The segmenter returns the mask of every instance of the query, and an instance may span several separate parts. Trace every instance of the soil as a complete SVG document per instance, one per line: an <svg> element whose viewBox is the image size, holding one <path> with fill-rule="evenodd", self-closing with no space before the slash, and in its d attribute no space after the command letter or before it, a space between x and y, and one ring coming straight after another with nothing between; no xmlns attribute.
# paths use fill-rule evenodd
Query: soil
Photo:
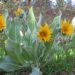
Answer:
<svg viewBox="0 0 75 75"><path fill-rule="evenodd" d="M69 75L65 72L61 72L63 73L57 72L56 75Z"/></svg>

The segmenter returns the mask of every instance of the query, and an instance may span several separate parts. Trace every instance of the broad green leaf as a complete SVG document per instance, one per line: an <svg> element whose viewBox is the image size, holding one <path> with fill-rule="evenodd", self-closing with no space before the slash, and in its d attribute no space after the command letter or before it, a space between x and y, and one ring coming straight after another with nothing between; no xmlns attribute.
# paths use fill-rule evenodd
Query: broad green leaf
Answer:
<svg viewBox="0 0 75 75"><path fill-rule="evenodd" d="M33 13L33 8L32 6L29 10L29 17L31 21L31 23L35 24L36 19L35 18L34 11Z"/></svg>
<svg viewBox="0 0 75 75"><path fill-rule="evenodd" d="M22 67L14 62L10 57L6 56L1 62L0 60L0 69L7 72L14 71L19 69L22 68Z"/></svg>
<svg viewBox="0 0 75 75"><path fill-rule="evenodd" d="M61 20L61 16L56 16L53 21L52 24L53 29L59 29L60 27Z"/></svg>
<svg viewBox="0 0 75 75"><path fill-rule="evenodd" d="M11 21L9 20L7 20L11 22L8 22L7 29L7 34L10 39L18 43L22 42L21 41L21 38L20 33L21 23L19 23L19 21L15 19Z"/></svg>
<svg viewBox="0 0 75 75"><path fill-rule="evenodd" d="M20 45L20 44L17 43L12 40L9 40L9 38L6 42L5 47L6 45L6 50L8 54L12 59L13 57L13 61L14 60L18 63L23 64L24 63L24 59L22 55L22 49Z"/></svg>
<svg viewBox="0 0 75 75"><path fill-rule="evenodd" d="M35 16L33 11L33 7L32 6L29 10L28 19L28 27L29 27L32 32L36 27L37 26Z"/></svg>

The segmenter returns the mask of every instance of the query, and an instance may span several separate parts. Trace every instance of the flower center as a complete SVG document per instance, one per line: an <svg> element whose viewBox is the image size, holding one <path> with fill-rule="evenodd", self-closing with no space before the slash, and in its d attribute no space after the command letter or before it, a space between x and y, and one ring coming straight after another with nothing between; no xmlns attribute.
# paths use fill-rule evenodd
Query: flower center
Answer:
<svg viewBox="0 0 75 75"><path fill-rule="evenodd" d="M43 37L46 37L47 35L46 31L42 31L41 33L40 31L40 35Z"/></svg>
<svg viewBox="0 0 75 75"><path fill-rule="evenodd" d="M65 31L65 32L69 30L66 28L64 28L63 31Z"/></svg>

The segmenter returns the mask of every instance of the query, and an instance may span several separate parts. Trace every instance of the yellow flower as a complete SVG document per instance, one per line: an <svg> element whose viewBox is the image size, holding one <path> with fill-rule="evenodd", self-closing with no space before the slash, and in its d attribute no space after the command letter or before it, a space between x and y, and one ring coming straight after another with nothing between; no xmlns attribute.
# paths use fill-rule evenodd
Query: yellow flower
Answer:
<svg viewBox="0 0 75 75"><path fill-rule="evenodd" d="M65 20L61 22L61 32L67 35L72 35L72 34L74 31L74 29L70 21L65 21Z"/></svg>
<svg viewBox="0 0 75 75"><path fill-rule="evenodd" d="M0 31L1 31L6 28L6 22L3 14L0 14Z"/></svg>
<svg viewBox="0 0 75 75"><path fill-rule="evenodd" d="M51 29L50 29L48 24L46 23L45 22L44 26L40 26L40 29L38 33L38 38L41 40L46 41L44 42L48 42L52 39L51 36L52 32Z"/></svg>
<svg viewBox="0 0 75 75"><path fill-rule="evenodd" d="M15 15L17 16L19 16L23 13L23 9L19 8L15 11Z"/></svg>

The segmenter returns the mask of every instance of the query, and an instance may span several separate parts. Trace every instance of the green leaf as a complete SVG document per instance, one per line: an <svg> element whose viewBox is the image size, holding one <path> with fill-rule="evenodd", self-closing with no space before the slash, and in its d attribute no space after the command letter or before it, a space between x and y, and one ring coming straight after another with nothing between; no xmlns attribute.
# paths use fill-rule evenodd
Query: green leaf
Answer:
<svg viewBox="0 0 75 75"><path fill-rule="evenodd" d="M53 29L59 29L60 27L61 17L60 16L56 16L53 21L52 25Z"/></svg>
<svg viewBox="0 0 75 75"><path fill-rule="evenodd" d="M18 43L19 43L21 42L21 38L20 33L21 23L16 19L15 19L11 21L9 19L8 21L7 30L7 34L9 38Z"/></svg>
<svg viewBox="0 0 75 75"><path fill-rule="evenodd" d="M33 8L32 6L29 10L29 17L32 23L34 24L36 20L35 17L33 10Z"/></svg>
<svg viewBox="0 0 75 75"><path fill-rule="evenodd" d="M1 62L0 60L0 69L7 72L13 71L17 70L21 68L21 66L15 63L10 57L6 56Z"/></svg>
<svg viewBox="0 0 75 75"><path fill-rule="evenodd" d="M6 54L4 48L2 47L0 47L0 60L4 58Z"/></svg>
<svg viewBox="0 0 75 75"><path fill-rule="evenodd" d="M6 8L3 13L6 20L7 20L8 14L8 10Z"/></svg>
<svg viewBox="0 0 75 75"><path fill-rule="evenodd" d="M35 16L33 11L33 7L32 6L29 10L28 19L28 26L32 32L36 27L37 25L36 26L36 21Z"/></svg>
<svg viewBox="0 0 75 75"><path fill-rule="evenodd" d="M71 49L75 49L75 35L71 38L73 39L69 42L67 47Z"/></svg>
<svg viewBox="0 0 75 75"><path fill-rule="evenodd" d="M42 14L40 14L39 19L37 23L37 27L40 27L42 20L43 17Z"/></svg>
<svg viewBox="0 0 75 75"><path fill-rule="evenodd" d="M12 40L7 39L9 40L6 41L6 45L5 43L6 50L8 54L11 58L14 58L12 59L18 63L23 64L24 63L24 59L22 55L22 49L20 45L20 44L17 43Z"/></svg>

